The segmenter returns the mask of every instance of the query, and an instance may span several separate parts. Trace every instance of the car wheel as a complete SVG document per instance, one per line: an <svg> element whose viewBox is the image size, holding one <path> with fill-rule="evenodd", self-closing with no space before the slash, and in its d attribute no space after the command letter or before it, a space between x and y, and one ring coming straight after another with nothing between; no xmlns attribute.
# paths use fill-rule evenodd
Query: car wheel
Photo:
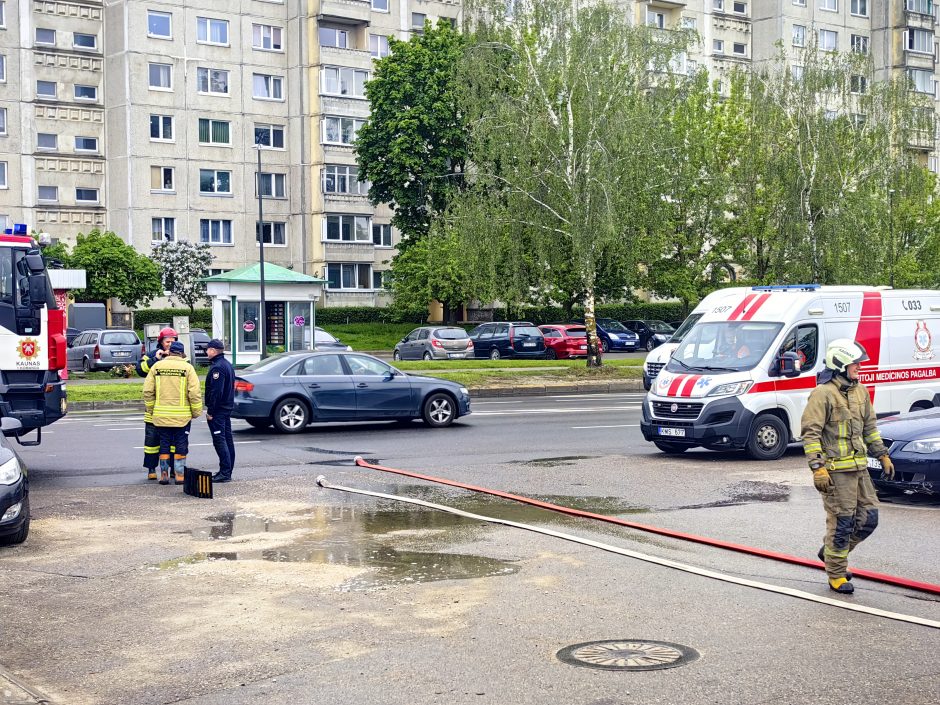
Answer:
<svg viewBox="0 0 940 705"><path fill-rule="evenodd" d="M645 348L648 352L651 352L656 346L654 340L651 338L649 338L646 343Z"/></svg>
<svg viewBox="0 0 940 705"><path fill-rule="evenodd" d="M453 422L457 415L457 409L455 400L449 395L441 392L430 395L424 402L422 413L422 417L427 425L433 427L444 427L448 426Z"/></svg>
<svg viewBox="0 0 940 705"><path fill-rule="evenodd" d="M90 372L90 363L88 359L89 358L83 358L82 363L82 371L86 374Z"/></svg>
<svg viewBox="0 0 940 705"><path fill-rule="evenodd" d="M426 362L427 361L433 360L433 355L428 351L427 351L423 354L423 358Z"/></svg>
<svg viewBox="0 0 940 705"><path fill-rule="evenodd" d="M546 359L553 360L558 358L557 354L555 350L551 348L549 348L545 351L545 355Z"/></svg>
<svg viewBox="0 0 940 705"><path fill-rule="evenodd" d="M788 429L780 418L772 414L762 414L756 418L752 424L746 446L746 450L749 456L758 460L775 460L781 457L786 450L789 439Z"/></svg>
<svg viewBox="0 0 940 705"><path fill-rule="evenodd" d="M4 537L0 537L0 545L12 545L24 543L28 535L30 522L29 512L30 514L28 495L23 501L23 505L21 512L25 513L25 520L20 530L13 534Z"/></svg>
<svg viewBox="0 0 940 705"><path fill-rule="evenodd" d="M393 360L396 361L401 361L402 357L400 351L396 349L393 353Z"/></svg>
<svg viewBox="0 0 940 705"><path fill-rule="evenodd" d="M273 422L277 430L283 433L296 433L302 431L310 421L308 408L304 402L297 398L287 398L277 403L274 409L273 416Z"/></svg>
<svg viewBox="0 0 940 705"><path fill-rule="evenodd" d="M500 352L497 348L493 348L490 353L489 357L493 360L497 360L501 358L501 356Z"/></svg>
<svg viewBox="0 0 940 705"><path fill-rule="evenodd" d="M602 352L606 354L607 353L609 352L610 346L609 342L606 340L602 340L601 343Z"/></svg>
<svg viewBox="0 0 940 705"><path fill-rule="evenodd" d="M262 429L270 427L273 422L269 419L254 418L244 419L248 424L254 428L258 429Z"/></svg>
<svg viewBox="0 0 940 705"><path fill-rule="evenodd" d="M664 441L654 441L654 445L661 451L668 454L679 454L684 452L692 447L684 444Z"/></svg>

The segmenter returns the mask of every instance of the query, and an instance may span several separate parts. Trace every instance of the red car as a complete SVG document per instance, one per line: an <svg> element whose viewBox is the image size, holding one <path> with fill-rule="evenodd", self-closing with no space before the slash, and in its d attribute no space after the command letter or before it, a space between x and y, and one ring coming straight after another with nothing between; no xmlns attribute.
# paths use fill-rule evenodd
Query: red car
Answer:
<svg viewBox="0 0 940 705"><path fill-rule="evenodd" d="M539 326L539 330L543 333L546 349L545 356L549 359L561 359L587 356L587 343L586 330L583 325L571 324L554 324Z"/></svg>

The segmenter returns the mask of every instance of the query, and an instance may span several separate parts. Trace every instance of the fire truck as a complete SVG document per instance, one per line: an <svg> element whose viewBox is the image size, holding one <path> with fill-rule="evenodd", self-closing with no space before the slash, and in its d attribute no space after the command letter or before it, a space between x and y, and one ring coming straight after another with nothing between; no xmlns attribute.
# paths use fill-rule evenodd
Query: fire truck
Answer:
<svg viewBox="0 0 940 705"><path fill-rule="evenodd" d="M14 424L3 424L5 434L15 436L21 445L38 445L41 440L41 429L64 416L67 408L66 384L59 375L66 366L65 312L57 306L40 248L34 239L25 234L25 227L20 226L12 232L0 234L0 419L16 419L22 426L13 429ZM36 438L26 440L34 429Z"/></svg>

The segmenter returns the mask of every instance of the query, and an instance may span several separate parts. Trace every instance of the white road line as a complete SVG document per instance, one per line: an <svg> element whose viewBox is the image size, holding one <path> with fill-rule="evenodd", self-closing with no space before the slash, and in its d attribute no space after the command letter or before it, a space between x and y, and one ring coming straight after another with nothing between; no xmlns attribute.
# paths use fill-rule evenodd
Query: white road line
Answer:
<svg viewBox="0 0 940 705"><path fill-rule="evenodd" d="M252 441L234 441L234 445L247 444L257 444L262 442L258 440L254 440ZM201 446L212 446L212 443L190 443L188 447ZM141 450L144 448L141 446L132 448L136 450Z"/></svg>
<svg viewBox="0 0 940 705"><path fill-rule="evenodd" d="M625 424L623 425L609 425L587 426L580 426L570 427L573 429L595 429L618 428L635 427L639 427L639 424Z"/></svg>
<svg viewBox="0 0 940 705"><path fill-rule="evenodd" d="M559 414L582 413L601 411L628 411L641 409L639 406L613 406L610 407L570 408L548 409L533 409L513 411L489 411L473 412L473 416L493 416L516 415L528 415Z"/></svg>
<svg viewBox="0 0 940 705"><path fill-rule="evenodd" d="M114 431L135 431L144 430L144 426L136 426L134 427L125 427L109 428L105 430L109 432Z"/></svg>

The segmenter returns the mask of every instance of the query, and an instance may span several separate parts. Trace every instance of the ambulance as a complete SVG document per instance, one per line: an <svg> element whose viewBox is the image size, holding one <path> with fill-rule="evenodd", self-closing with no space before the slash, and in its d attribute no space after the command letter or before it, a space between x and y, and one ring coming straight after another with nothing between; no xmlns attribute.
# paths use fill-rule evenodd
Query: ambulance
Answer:
<svg viewBox="0 0 940 705"><path fill-rule="evenodd" d="M664 453L680 453L697 446L712 449L744 449L754 459L771 460L781 457L790 443L799 442L802 411L822 369L827 345L835 339L850 338L863 345L871 359L861 364L860 381L868 388L878 417L940 406L940 366L932 337L940 328L940 292L851 286L823 286L811 284L722 289L707 296L693 313L701 314L654 377L642 408L641 432Z"/></svg>

